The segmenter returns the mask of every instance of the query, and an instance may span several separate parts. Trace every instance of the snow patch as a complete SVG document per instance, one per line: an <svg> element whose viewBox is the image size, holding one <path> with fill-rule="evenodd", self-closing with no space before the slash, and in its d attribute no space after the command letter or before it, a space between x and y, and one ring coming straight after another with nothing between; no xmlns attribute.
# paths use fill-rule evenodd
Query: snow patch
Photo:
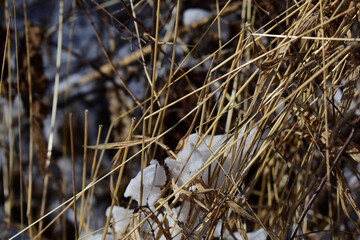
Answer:
<svg viewBox="0 0 360 240"><path fill-rule="evenodd" d="M112 212L112 218L111 223L113 224L113 228L117 234L120 234L125 231L130 222L130 217L131 213L126 209L122 207L114 206ZM108 207L106 211L106 217L109 217L111 207Z"/></svg>
<svg viewBox="0 0 360 240"><path fill-rule="evenodd" d="M165 159L165 163L168 167L172 177L179 180L176 184L180 186L184 184L188 181L198 172L217 150L220 150L229 148L233 141L226 141L225 145L226 135L218 135L213 137L211 147L210 145L211 137L207 136L202 140L198 134L190 135L187 143L183 150L180 151L176 160L169 157ZM235 150L233 154L228 149L223 155L224 159L218 157L210 166L210 172L207 168L196 177L200 178L201 177L206 184L209 184L210 177L215 171L219 171L215 187L219 187L226 177L226 174L231 175L235 175L236 164L249 150L252 153L255 149L250 148L252 140L256 132L257 128L256 127L251 130L247 136L243 147L241 153L237 153L242 142L235 139L233 140L237 143L233 145ZM245 128L243 128L238 135L238 138L242 138L245 132ZM200 141L200 145L196 146Z"/></svg>
<svg viewBox="0 0 360 240"><path fill-rule="evenodd" d="M138 173L136 177L132 179L128 185L124 194L125 197L131 197L138 202L141 206L147 205L152 206L158 200L161 195L161 186L164 186L166 183L166 174L164 168L159 164L157 160L152 160L149 165L143 171L143 177L142 202L140 203L141 172Z"/></svg>
<svg viewBox="0 0 360 240"><path fill-rule="evenodd" d="M191 134L188 139L183 149L177 154L177 158L173 159L169 157L165 159L165 164L168 168L171 179L178 179L176 185L181 186L187 183L195 174L211 187L219 188L228 177L233 178L238 171L238 165L240 161L246 161L245 156L251 157L257 147L257 143L261 143L265 135L258 140L254 141L253 140L257 131L256 127L249 131L244 127L238 134L210 136L200 136L197 134ZM161 195L162 188L166 183L166 173L164 167L159 164L157 160L152 160L149 166L143 169L143 178L142 201L140 204L141 171L129 183L124 194L125 197L131 197L138 202L139 206L143 206L147 205L152 212L155 208L154 205ZM180 199L181 206L172 208L165 216L162 212L157 212L156 216L160 223L164 222L168 228L166 233L170 234L172 239L181 239L183 226L181 225L187 223L189 219L194 219L196 215L200 216L204 213L201 208L193 209L189 201L185 199ZM124 232L130 223L130 216L126 209L119 207L115 207L113 211L112 216L115 222L114 228L117 233ZM155 236L161 234L160 239L166 239L165 234L162 234L163 228L158 226L158 222L153 222L151 227L147 221L142 227L141 231L147 231L153 228ZM266 239L267 235L266 231L260 230L246 234L250 240L257 239ZM233 239L227 231L221 232L221 220L214 235L225 239ZM205 235L209 229L210 221L200 228L194 229L194 234L201 236ZM200 171L203 167L210 160L214 161L204 171ZM215 182L210 182L209 174L218 176ZM193 226L200 226L201 218L197 217ZM187 188L193 191L197 189L194 185L189 184ZM238 239L242 239L239 233L235 231L234 236ZM141 219L145 217L145 213L140 213ZM105 214L109 215L109 208Z"/></svg>
<svg viewBox="0 0 360 240"><path fill-rule="evenodd" d="M211 12L203 9L197 8L190 8L186 10L185 10L183 14L183 23L185 26L189 26L193 23L201 20L210 16L211 14Z"/></svg>

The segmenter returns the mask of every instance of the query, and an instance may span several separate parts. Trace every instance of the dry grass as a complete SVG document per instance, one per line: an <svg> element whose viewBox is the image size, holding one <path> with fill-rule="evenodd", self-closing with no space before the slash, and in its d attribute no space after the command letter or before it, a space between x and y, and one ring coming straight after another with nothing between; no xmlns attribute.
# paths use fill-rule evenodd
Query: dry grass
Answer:
<svg viewBox="0 0 360 240"><path fill-rule="evenodd" d="M74 11L62 13L62 0L59 9L56 71L53 94L46 95L42 70L37 69L36 57L39 53L36 38L30 33L35 31L25 15L23 49L16 49L18 36L12 4L6 1L3 7L6 17L7 28L1 31L3 59L1 78L2 114L1 132L2 162L1 228L5 229L2 238L15 237L13 230L30 239L43 238L65 239L92 235L93 218L105 219L105 212L100 216L94 215L99 199L105 199L110 206L122 206L131 209L131 223L118 239L171 239L173 229L167 217L170 216L180 229L182 239L213 239L216 226L229 236L238 231L246 240L246 233L263 228L271 239L356 239L360 234L359 168L360 152L358 128L359 86L359 5L354 1L226 1L216 0L206 6L212 14L189 26L181 25L181 15L185 8L200 6L201 2L191 3L183 1L128 1L124 4L116 4L112 1L100 4L95 1L78 1L77 11L91 23L99 44L91 47L101 49L104 62L75 85L69 84L65 92L58 89L59 80L67 76L61 76L61 65L63 23L70 23ZM184 147L190 134L195 132L202 136L224 135L225 141L189 181L180 186L169 176L162 196L153 207L139 206L122 196L135 168L143 170L154 157L163 165L166 157L176 158L176 154ZM92 120L86 111L84 125L74 127L72 118L61 123L64 133L61 149L64 157L54 156L54 128L59 110L68 113L68 109L57 109L60 99L71 107L68 96L80 86L98 81L115 78L102 96L108 102L110 126L105 139L101 125L96 139L88 139L89 124ZM119 33L127 36L132 45L136 46L132 53L118 61L114 56L116 39L111 37L103 38L93 19L94 14L108 28L117 27ZM59 179L50 164L58 165L68 157L72 160L72 186L67 185L64 171ZM130 78L127 74L136 74L146 85L146 96L139 100L127 85ZM221 174L221 160L227 156L233 158L233 171L226 172L224 182L220 183L216 180ZM51 98L52 104L50 136L44 136L43 121L50 112L40 114ZM198 175L217 160L217 166L207 184ZM180 221L173 210L189 204L191 208L186 221ZM106 11L120 6L126 18L126 28L116 16L117 12ZM103 221L103 228L97 227L105 239L108 227L112 226L110 217ZM252 129L256 129L248 150L243 140ZM23 109L18 109L17 118L13 112L14 101L22 102ZM75 216L75 224L70 224L65 216L68 211ZM28 123L29 131L21 135L24 121ZM226 27L230 28L228 37L222 36ZM76 179L81 179L81 188L76 187ZM154 17L146 16L152 8ZM49 201L57 202L55 210ZM189 185L195 185L197 190L190 190ZM112 161L102 160L111 155ZM68 50L70 54L73 50L70 43ZM81 166L80 175L75 168ZM24 13L28 12L24 1ZM149 30L149 18L153 22ZM17 56L14 64L12 55Z"/></svg>

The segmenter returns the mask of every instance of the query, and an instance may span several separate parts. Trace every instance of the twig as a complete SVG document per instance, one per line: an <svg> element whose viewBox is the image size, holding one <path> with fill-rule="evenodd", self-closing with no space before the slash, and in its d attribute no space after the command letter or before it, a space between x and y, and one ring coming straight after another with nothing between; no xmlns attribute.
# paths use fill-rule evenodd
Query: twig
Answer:
<svg viewBox="0 0 360 240"><path fill-rule="evenodd" d="M298 229L301 223L305 217L307 213L311 207L313 203L327 181L328 176L327 172L323 177L321 182L320 184L312 196L310 200L305 208L302 213L291 235L290 239L294 239ZM350 143L353 137L355 130L355 129L359 127L360 120L360 116L356 121L356 122L351 131L351 132L348 137L342 148L333 162L332 166L330 167L329 172L331 173L342 155L345 151L347 147Z"/></svg>
<svg viewBox="0 0 360 240"><path fill-rule="evenodd" d="M138 106L141 106L140 102L137 99L129 89L126 84L124 80L122 79L118 73L116 68L104 46L100 37L100 36L97 31L94 23L90 17L84 5L83 4L82 0L78 0L78 2L79 6L80 6L92 27L100 45L107 59L111 66L114 73L123 85L124 89L127 91L130 96Z"/></svg>

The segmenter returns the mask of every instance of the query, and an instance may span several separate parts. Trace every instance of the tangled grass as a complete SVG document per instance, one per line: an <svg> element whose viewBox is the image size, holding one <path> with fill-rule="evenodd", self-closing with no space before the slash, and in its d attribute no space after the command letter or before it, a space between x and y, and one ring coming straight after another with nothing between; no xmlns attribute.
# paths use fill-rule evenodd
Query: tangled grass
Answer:
<svg viewBox="0 0 360 240"><path fill-rule="evenodd" d="M185 26L182 13L188 9L204 6L201 2L190 3L186 1L131 1L121 4L79 0L74 8L91 23L98 39L98 46L107 62L81 78L77 85L70 85L63 92L59 89L60 69L55 75L54 89L50 97L43 93L36 66L40 64L32 58L36 43L29 34L35 30L25 17L24 36L26 48L16 52L18 67L11 68L12 34L16 34L16 28L4 30L1 88L4 108L2 134L3 224L7 229L5 237L25 236L31 239L41 238L87 238L99 231L103 239L111 236L117 239L231 239L240 236L247 240L247 233L263 229L270 239L355 239L360 235L359 220L359 169L360 153L358 128L359 124L359 4L351 0L317 1L213 1L205 6L210 14ZM80 86L109 78L110 85L101 96L107 100L111 124L105 138L101 144L101 126L96 139L89 139L88 132L91 120L86 113L82 143L76 147L76 127L72 119L63 123L68 141L63 141L64 156L72 159L72 187L66 184L64 171L56 184L56 175L50 167L52 161L59 166L61 158L52 155L54 131L48 136L41 137L44 118L38 111L52 99L51 127L54 128L57 113L58 97L66 102L67 96ZM165 167L167 178L160 197L152 206L142 206L123 195L127 185L136 172L142 173L152 159L157 159L160 165ZM194 149L203 143L205 137L210 139L206 144L211 155L200 169L181 185L169 172L164 161L168 156L176 160L193 132L200 136ZM114 57L110 37L106 45L90 13L94 13L104 24L127 36L117 48L130 42L138 49L119 60ZM112 210L119 205L128 210L128 223L121 232L115 231L115 217L95 214L97 199L106 199ZM26 146L15 148L13 125L21 129L21 117L26 117L29 125L28 137ZM59 15L57 49L57 67L61 69L62 27L75 11ZM139 98L128 84L133 77L141 79L146 89L144 96ZM18 123L12 119L13 91L25 106L17 114ZM51 208L48 197L55 189L59 190L56 209ZM127 19L124 27L116 12L109 9L120 8ZM76 172L76 156L84 155L79 176ZM212 140L220 133L224 141L214 149ZM102 226L92 227L93 218L104 219ZM65 212L73 215L73 222L69 225ZM223 167L225 159L230 159L231 169ZM25 168L18 162L25 158L29 159ZM16 19L7 7L7 19ZM21 214L21 221L15 222L13 214ZM208 170L208 180L199 177ZM76 187L76 178L81 179L81 188ZM33 187L43 186L38 194ZM111 156L112 161L106 161L106 156ZM143 188L139 188L141 200ZM34 157L38 163L33 167ZM99 193L105 184L106 190ZM63 9L60 1L59 13ZM40 183L34 183L38 176Z"/></svg>

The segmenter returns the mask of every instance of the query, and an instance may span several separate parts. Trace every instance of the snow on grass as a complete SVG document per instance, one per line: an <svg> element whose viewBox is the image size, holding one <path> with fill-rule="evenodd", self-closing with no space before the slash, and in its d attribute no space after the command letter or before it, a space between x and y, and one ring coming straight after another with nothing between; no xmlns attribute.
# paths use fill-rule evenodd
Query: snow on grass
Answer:
<svg viewBox="0 0 360 240"><path fill-rule="evenodd" d="M176 185L181 186L189 182L189 181L196 173L198 178L202 178L203 182L214 188L219 188L227 177L234 178L237 171L238 162L246 156L250 157L255 150L256 142L252 141L258 128L254 127L246 136L246 129L244 128L235 136L222 135L201 137L197 134L191 134L183 149L177 154L177 158L175 159L169 157L165 159L165 164L169 170L170 178L177 180ZM148 206L150 210L154 210L154 204L158 201L161 196L162 189L166 184L167 179L164 167L159 164L157 160L152 160L149 166L143 169L142 185L144 189L141 189L141 171L131 180L126 189L124 195L126 197L131 197L138 202L138 206ZM206 214L200 209L191 209L189 201L181 199L181 206L168 209L172 214L155 213L160 222L167 222L168 229L173 239L181 239L182 233L182 226L185 226L189 217L192 218L194 213L199 215ZM129 215L126 209L118 207L113 210L112 216L115 221L114 229L118 233L125 231L130 221ZM248 234L249 239L266 239L267 233L261 229L259 231ZM206 234L209 229L206 224L199 230L193 229L200 235ZM151 226L156 236L162 230L157 225L157 220ZM209 159L215 160L203 172L199 172ZM147 231L150 227L148 223L142 226L142 230ZM191 190L197 190L191 183L185 187ZM210 182L210 178L214 173L216 177L216 181ZM197 218L195 225L201 225L201 219ZM142 191L142 200L140 203L140 191ZM253 234L255 237L250 238ZM236 232L237 236L241 236Z"/></svg>
<svg viewBox="0 0 360 240"><path fill-rule="evenodd" d="M217 135L212 138L212 145L210 146L211 137L207 136L203 139L198 147L196 147L198 141L202 139L196 134L191 134L187 143L183 150L178 153L178 158L175 160L171 158L166 158L165 163L168 167L171 174L171 177L179 180L176 184L180 186L184 184L196 173L200 170L208 159L221 147L225 148L230 146L231 141L226 141L228 143L223 146L226 139L226 135ZM234 171L230 171L234 156L228 151L224 155L225 160L220 163L221 158L217 158L210 166L210 171L206 170L199 174L198 177L202 177L205 184L209 184L209 171L211 176L217 169L217 183L215 187L219 187L224 180L227 174L234 174ZM245 154L249 150L253 152L255 150L249 148L256 131L254 127L246 138L244 147L242 149L242 153L235 159L235 163L239 161ZM235 149L238 150L242 141L238 141L235 145ZM245 132L245 127L239 134L240 138Z"/></svg>
<svg viewBox="0 0 360 240"><path fill-rule="evenodd" d="M206 136L197 148L195 147L199 137L197 134L190 135L187 143L183 150L178 153L176 160L169 157L165 159L165 163L168 167L172 177L173 178L178 180L177 184L181 186L187 182L193 175L199 171L204 164L211 156L213 151L214 151L222 144L225 139L221 135L213 137L213 142L218 143L212 147L209 146L210 136Z"/></svg>
<svg viewBox="0 0 360 240"><path fill-rule="evenodd" d="M138 173L136 177L132 179L128 185L124 194L125 197L131 197L135 200L143 206L146 205L152 206L159 198L161 194L161 190L160 186L164 186L166 183L166 174L164 168L159 164L157 160L151 160L150 165L143 170L143 181L142 198L142 202L140 203L141 177L141 172Z"/></svg>
<svg viewBox="0 0 360 240"><path fill-rule="evenodd" d="M113 224L113 228L116 233L119 234L125 231L130 222L130 217L131 213L126 209L122 207L114 206L112 212L112 217L111 224ZM106 217L108 217L110 212L110 207L108 207L106 211Z"/></svg>
<svg viewBox="0 0 360 240"><path fill-rule="evenodd" d="M216 238L231 240L235 239L229 234L229 233L226 229L222 229L223 223L222 221L219 221L216 227L213 237ZM261 228L253 232L250 232L246 233L247 239L250 240L266 240L268 235L266 231L263 229ZM234 236L236 240L242 240L244 239L239 232L233 232L233 236Z"/></svg>

